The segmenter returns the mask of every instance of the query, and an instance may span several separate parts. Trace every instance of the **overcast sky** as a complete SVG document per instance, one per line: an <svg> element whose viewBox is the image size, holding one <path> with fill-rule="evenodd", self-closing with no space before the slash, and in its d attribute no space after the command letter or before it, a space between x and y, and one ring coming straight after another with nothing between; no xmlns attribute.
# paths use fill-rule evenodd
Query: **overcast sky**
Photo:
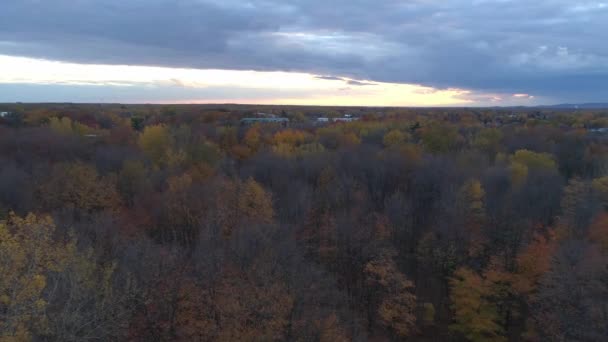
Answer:
<svg viewBox="0 0 608 342"><path fill-rule="evenodd" d="M0 0L0 101L149 102L224 102L379 105L500 105L575 102L608 102L608 3L593 1L549 0L249 0Z"/></svg>

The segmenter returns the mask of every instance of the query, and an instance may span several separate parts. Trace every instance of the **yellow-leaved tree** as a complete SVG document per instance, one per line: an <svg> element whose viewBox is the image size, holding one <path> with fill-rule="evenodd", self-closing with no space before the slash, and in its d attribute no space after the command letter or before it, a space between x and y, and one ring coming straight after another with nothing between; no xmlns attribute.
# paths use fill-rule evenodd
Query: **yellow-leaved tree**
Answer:
<svg viewBox="0 0 608 342"><path fill-rule="evenodd" d="M408 136L401 131L397 129L393 129L385 134L383 138L383 143L385 147L389 148L398 146L403 144L407 141L408 137Z"/></svg>
<svg viewBox="0 0 608 342"><path fill-rule="evenodd" d="M100 176L94 166L84 163L78 162L76 163L60 163L55 165L51 171L50 177L39 189L39 193L43 204L45 208L51 210L59 208L73 208L88 212L93 212L105 210L116 210L120 205L121 201L120 196L116 189L116 178L109 176Z"/></svg>
<svg viewBox="0 0 608 342"><path fill-rule="evenodd" d="M388 328L396 335L402 338L406 337L414 332L416 320L415 312L416 306L416 297L413 293L414 285L405 275L398 270L397 266L390 255L385 255L372 260L365 265L364 271L366 278L366 282L377 295L371 297L377 297L377 312L381 323Z"/></svg>
<svg viewBox="0 0 608 342"><path fill-rule="evenodd" d="M475 342L506 341L503 328L500 321L501 318L496 304L491 299L494 291L492 282L484 278L468 268L464 267L459 269L454 273L454 277L450 279L451 292L450 297L454 314L454 323L449 327L453 331L462 334L468 341Z"/></svg>
<svg viewBox="0 0 608 342"><path fill-rule="evenodd" d="M542 170L546 171L557 170L557 165L552 155L548 153L541 153L523 149L521 150L517 150L510 158L510 167L512 183L516 186L522 186L526 181L530 170Z"/></svg>
<svg viewBox="0 0 608 342"><path fill-rule="evenodd" d="M222 234L227 237L231 235L236 228L252 225L256 225L273 224L275 215L273 207L272 194L264 189L261 185L252 178L250 178L244 182L238 180L234 181L228 180L221 182L220 186L221 190L216 199L217 207L217 223L221 228Z"/></svg>
<svg viewBox="0 0 608 342"><path fill-rule="evenodd" d="M248 222L259 224L268 224L272 222L274 215L274 211L272 201L272 197L270 193L266 192L262 186L252 178L250 178L242 184L240 191L238 205L240 213Z"/></svg>
<svg viewBox="0 0 608 342"><path fill-rule="evenodd" d="M460 190L460 203L464 216L466 228L467 231L470 235L469 256L475 256L482 252L486 240L483 229L485 222L485 207L484 203L485 197L485 192L480 181L476 179L471 179L464 184Z"/></svg>
<svg viewBox="0 0 608 342"><path fill-rule="evenodd" d="M163 125L156 125L152 126L147 126L139 137L138 144L142 150L146 155L155 165L160 166L167 162L168 155L171 145L171 137L167 128Z"/></svg>
<svg viewBox="0 0 608 342"><path fill-rule="evenodd" d="M32 214L24 218L11 214L6 222L0 222L0 289L0 341L25 341L30 340L33 333L44 332L48 327L46 313L47 302L43 297L43 291L47 285L48 272L59 272L65 269L68 257L68 243L54 243L53 238L55 227L50 217L38 217Z"/></svg>
<svg viewBox="0 0 608 342"><path fill-rule="evenodd" d="M37 216L29 213L24 219L11 213L6 221L0 221L0 342L40 340L75 341L100 340L112 340L119 336L124 326L126 316L129 312L128 300L130 291L126 288L113 292L113 282L116 264L100 265L96 261L91 250L78 251L76 239L70 234L65 238L56 238L56 227L50 216Z"/></svg>

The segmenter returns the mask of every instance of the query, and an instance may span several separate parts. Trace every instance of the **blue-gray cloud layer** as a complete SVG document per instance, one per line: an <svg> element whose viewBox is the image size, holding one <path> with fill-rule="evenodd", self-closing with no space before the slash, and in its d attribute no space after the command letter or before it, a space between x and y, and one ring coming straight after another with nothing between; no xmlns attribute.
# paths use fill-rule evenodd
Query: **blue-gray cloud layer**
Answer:
<svg viewBox="0 0 608 342"><path fill-rule="evenodd" d="M368 0L96 0L2 0L0 7L0 53L77 62L207 68L300 71L332 76L379 81L414 83L438 87L459 87L494 92L527 93L569 101L605 101L608 96L608 4L595 1L551 0Z"/></svg>

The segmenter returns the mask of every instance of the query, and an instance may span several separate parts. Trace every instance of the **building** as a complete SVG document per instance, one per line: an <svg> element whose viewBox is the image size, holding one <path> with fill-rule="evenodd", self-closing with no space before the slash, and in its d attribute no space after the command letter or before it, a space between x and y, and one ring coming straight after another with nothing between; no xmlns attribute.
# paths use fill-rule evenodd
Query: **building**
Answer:
<svg viewBox="0 0 608 342"><path fill-rule="evenodd" d="M316 122L320 124L332 122L350 122L359 120L359 118L354 117L351 115L347 114L342 117L337 118L319 117L317 118Z"/></svg>
<svg viewBox="0 0 608 342"><path fill-rule="evenodd" d="M338 118L333 118L332 120L335 122L350 122L359 120L359 118L352 117L351 115L345 115L344 117Z"/></svg>
<svg viewBox="0 0 608 342"><path fill-rule="evenodd" d="M7 116L11 113L9 112L4 111L0 112L0 117L2 117L2 118Z"/></svg>
<svg viewBox="0 0 608 342"><path fill-rule="evenodd" d="M592 128L587 130L591 133L595 133L604 134L608 133L608 128Z"/></svg>
<svg viewBox="0 0 608 342"><path fill-rule="evenodd" d="M287 118L244 118L240 120L240 121L242 125L250 125L258 123L265 124L279 124L286 125L291 121Z"/></svg>

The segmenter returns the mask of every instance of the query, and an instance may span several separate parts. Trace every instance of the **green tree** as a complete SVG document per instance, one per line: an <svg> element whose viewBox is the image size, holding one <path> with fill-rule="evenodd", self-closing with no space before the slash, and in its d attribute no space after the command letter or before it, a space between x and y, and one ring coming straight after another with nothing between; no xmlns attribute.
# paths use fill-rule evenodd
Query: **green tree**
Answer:
<svg viewBox="0 0 608 342"><path fill-rule="evenodd" d="M455 126L444 124L432 124L423 128L421 136L422 142L425 148L432 153L444 153L455 150L462 139Z"/></svg>
<svg viewBox="0 0 608 342"><path fill-rule="evenodd" d="M489 156L492 157L499 151L503 137L503 133L499 130L495 128L482 129L482 130L478 132L473 141L473 146L484 152Z"/></svg>

